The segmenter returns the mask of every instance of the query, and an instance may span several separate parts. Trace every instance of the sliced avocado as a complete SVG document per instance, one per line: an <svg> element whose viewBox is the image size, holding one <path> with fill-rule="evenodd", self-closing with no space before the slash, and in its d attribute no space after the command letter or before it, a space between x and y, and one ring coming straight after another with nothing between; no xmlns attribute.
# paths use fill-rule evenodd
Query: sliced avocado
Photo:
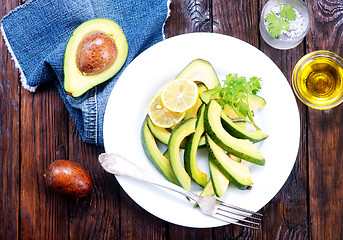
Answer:
<svg viewBox="0 0 343 240"><path fill-rule="evenodd" d="M230 153L227 153L228 156L233 160L237 162L241 162L241 158L238 157Z"/></svg>
<svg viewBox="0 0 343 240"><path fill-rule="evenodd" d="M219 97L217 93L217 89L210 89L208 90L203 92L199 94L199 96L204 103L207 104L209 103L211 99L215 99Z"/></svg>
<svg viewBox="0 0 343 240"><path fill-rule="evenodd" d="M146 119L147 123L150 130L154 137L158 139L161 142L167 145L168 145L169 140L171 133L168 129L157 126L153 123L148 115L147 114Z"/></svg>
<svg viewBox="0 0 343 240"><path fill-rule="evenodd" d="M193 117L197 117L199 108L200 108L203 103L199 96L194 106L187 110L185 113L184 119L187 119ZM200 94L208 89L207 88L204 84L198 84L198 90L199 94Z"/></svg>
<svg viewBox="0 0 343 240"><path fill-rule="evenodd" d="M248 95L249 106L251 111L263 107L266 103L265 99L257 95L251 94ZM215 99L219 98L219 94L217 94L217 89L211 89L198 94L200 95L199 96L204 103L207 104L209 103L211 99ZM225 105L223 109L223 112L229 117L234 120L236 119L240 119L240 118L231 106L227 105Z"/></svg>
<svg viewBox="0 0 343 240"><path fill-rule="evenodd" d="M235 123L234 124L241 128L246 130L246 126L247 126L246 122L243 120L237 120L233 122Z"/></svg>
<svg viewBox="0 0 343 240"><path fill-rule="evenodd" d="M87 91L97 85L113 77L122 67L126 60L128 52L128 47L127 40L122 30L118 24L110 19L102 18L98 18L84 22L74 30L67 44L64 57L64 88L66 92L74 97L80 96Z"/></svg>
<svg viewBox="0 0 343 240"><path fill-rule="evenodd" d="M248 96L248 98L250 110L254 110L262 107L265 106L266 102L265 99L257 95L249 93ZM214 99L219 98L218 90L216 89L210 89L199 93L199 96L203 102L207 104L209 103L211 99Z"/></svg>
<svg viewBox="0 0 343 240"><path fill-rule="evenodd" d="M261 108L261 107L265 106L266 102L265 99L257 95L251 94L248 95L249 106L251 110L253 110Z"/></svg>
<svg viewBox="0 0 343 240"><path fill-rule="evenodd" d="M226 192L229 185L229 181L227 177L224 175L216 164L213 159L213 155L211 154L209 154L209 166L213 188L216 195L216 196L220 197L224 195Z"/></svg>
<svg viewBox="0 0 343 240"><path fill-rule="evenodd" d="M147 119L145 119L142 126L141 139L143 148L145 152L149 159L156 168L166 179L175 184L179 184L178 183L172 171L169 160L161 153L151 132L149 128L147 123Z"/></svg>
<svg viewBox="0 0 343 240"><path fill-rule="evenodd" d="M180 146L182 142L186 137L195 132L196 118L191 118L182 122L173 129L169 142L168 147L169 160L174 174L181 187L185 189L190 191L191 182L191 178L186 171L181 161L180 156Z"/></svg>
<svg viewBox="0 0 343 240"><path fill-rule="evenodd" d="M258 109L264 106L265 106L266 102L265 99L257 95L251 94L248 95L249 106L251 111ZM234 120L236 119L240 119L240 118L231 106L227 105L225 105L223 109L223 112L230 118Z"/></svg>
<svg viewBox="0 0 343 240"><path fill-rule="evenodd" d="M225 151L213 141L209 135L206 135L209 151L212 156L211 158L220 171L221 171L230 182L240 189L245 189L249 186L253 184L247 164L244 162L239 163L229 158Z"/></svg>
<svg viewBox="0 0 343 240"><path fill-rule="evenodd" d="M177 79L182 78L186 78L193 81L197 83L202 83L209 89L211 89L220 84L218 77L213 67L208 61L201 59L195 59L185 67L182 71L176 78Z"/></svg>
<svg viewBox="0 0 343 240"><path fill-rule="evenodd" d="M206 184L203 189L201 193L200 192L200 196L213 196L215 193L213 187L213 185L211 179L206 183ZM195 203L194 208L198 207L198 205L199 204Z"/></svg>
<svg viewBox="0 0 343 240"><path fill-rule="evenodd" d="M238 139L230 135L223 127L221 120L221 116L222 108L215 100L211 100L206 110L205 117L205 128L206 132L213 140L217 144L225 150L234 155L238 157L258 165L264 165L265 161L263 156L253 144L250 140L244 139Z"/></svg>
<svg viewBox="0 0 343 240"><path fill-rule="evenodd" d="M245 130L247 129L242 128L236 124L228 117L222 111L221 116L221 121L224 128L227 131L234 137L241 139L247 139L253 142L254 143L259 142L267 138L269 136L268 135L259 130L251 131Z"/></svg>
<svg viewBox="0 0 343 240"><path fill-rule="evenodd" d="M168 145L169 139L171 135L171 131L169 131L169 129L156 126L151 120L149 116L147 114L147 120L149 128L151 131L154 137L164 144ZM202 136L199 143L199 147L202 147L206 145L206 143L205 136ZM186 142L187 144L188 139L185 139L181 144L180 148L183 149L186 147Z"/></svg>
<svg viewBox="0 0 343 240"><path fill-rule="evenodd" d="M187 172L195 182L202 186L205 186L207 182L207 174L202 172L197 166L196 157L197 152L201 137L203 136L204 130L204 117L206 105L203 104L199 111L199 113L196 124L195 132L191 134L186 146L184 154L184 166Z"/></svg>

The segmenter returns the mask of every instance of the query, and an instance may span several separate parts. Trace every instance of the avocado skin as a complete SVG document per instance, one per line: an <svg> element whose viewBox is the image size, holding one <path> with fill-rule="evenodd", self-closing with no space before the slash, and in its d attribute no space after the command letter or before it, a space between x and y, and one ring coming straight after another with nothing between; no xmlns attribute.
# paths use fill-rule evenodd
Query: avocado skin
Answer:
<svg viewBox="0 0 343 240"><path fill-rule="evenodd" d="M112 78L122 67L127 59L128 51L128 45L126 37L120 26L115 21L105 18L95 18L97 19L92 19L83 23L74 30L67 44L64 56L64 89L69 96L78 97L82 95L90 89ZM77 53L79 45L88 34L93 32L99 32L105 34L112 39L116 47L116 54L115 59L111 66L99 73L92 75L86 75L79 70L77 64Z"/></svg>

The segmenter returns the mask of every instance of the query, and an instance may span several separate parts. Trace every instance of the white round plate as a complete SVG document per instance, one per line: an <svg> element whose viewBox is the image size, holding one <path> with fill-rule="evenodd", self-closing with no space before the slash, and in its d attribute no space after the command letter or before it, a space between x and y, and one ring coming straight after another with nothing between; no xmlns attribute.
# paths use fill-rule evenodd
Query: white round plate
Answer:
<svg viewBox="0 0 343 240"><path fill-rule="evenodd" d="M281 188L287 179L292 169L297 156L300 136L300 124L298 108L295 98L288 82L276 65L266 55L256 48L240 40L225 35L209 33L191 33L170 38L155 45L146 50L130 63L121 76L113 89L106 108L104 123L104 137L105 151L109 153L117 153L132 161L150 172L163 177L154 167L145 154L141 142L141 126L146 115L148 102L154 94L161 90L166 83L174 78L193 60L199 58L205 59L211 63L218 75L220 80L224 80L227 74L234 73L248 78L255 76L262 78L262 88L259 95L266 99L266 106L255 112L255 121L265 133L269 134L269 138L256 145L265 158L265 166L259 166L248 163L253 183L251 190L239 190L231 185L222 199L226 202L255 211L259 210L273 198ZM182 226L203 228L221 226L227 223L202 214L199 208L194 209L193 204L184 197L178 194L153 185L121 177L117 177L119 183L129 196L139 205L152 214L166 221ZM206 154L200 154L197 159L200 169L208 172L208 164ZM192 182L192 191L200 193L201 188Z"/></svg>

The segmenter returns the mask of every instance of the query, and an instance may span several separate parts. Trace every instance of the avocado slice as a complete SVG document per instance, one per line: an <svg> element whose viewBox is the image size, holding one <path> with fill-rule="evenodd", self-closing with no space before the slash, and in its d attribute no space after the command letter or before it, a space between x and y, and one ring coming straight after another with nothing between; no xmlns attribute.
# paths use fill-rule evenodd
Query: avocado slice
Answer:
<svg viewBox="0 0 343 240"><path fill-rule="evenodd" d="M191 183L191 178L186 171L181 161L180 156L180 146L182 142L186 137L195 132L196 118L190 118L182 122L173 129L169 142L168 147L169 160L174 174L181 187L185 189L190 191Z"/></svg>
<svg viewBox="0 0 343 240"><path fill-rule="evenodd" d="M216 87L216 86L220 84L218 77L213 67L208 61L201 59L195 59L185 67L182 71L176 78L177 79L182 78L186 78L193 81L197 83L203 83L207 88L208 89L212 89Z"/></svg>
<svg viewBox="0 0 343 240"><path fill-rule="evenodd" d="M225 115L222 110L221 117L221 121L224 128L227 131L234 137L241 139L247 139L253 142L254 143L259 142L267 138L268 136L268 134L263 133L261 130L249 131L243 128L236 124L226 115Z"/></svg>
<svg viewBox="0 0 343 240"><path fill-rule="evenodd" d="M147 123L150 130L155 138L156 138L161 142L167 145L168 145L169 140L171 133L168 129L161 127L155 125L150 118L148 114L146 117L146 119Z"/></svg>
<svg viewBox="0 0 343 240"><path fill-rule="evenodd" d="M253 184L248 167L245 161L240 163L230 159L223 149L214 142L209 135L206 135L206 139L208 144L208 148L211 156L210 160L213 160L214 163L227 179L239 189L245 189L249 186ZM220 187L223 192L226 185L225 185L221 186ZM213 185L215 183L212 181Z"/></svg>
<svg viewBox="0 0 343 240"><path fill-rule="evenodd" d="M209 154L209 166L213 188L216 195L216 196L220 197L224 195L225 194L227 190L229 185L229 181L226 176L222 173L218 166L216 165L215 160L212 159L215 158L211 155L213 154Z"/></svg>
<svg viewBox="0 0 343 240"><path fill-rule="evenodd" d="M166 145L168 145L169 139L171 135L171 131L168 129L156 126L151 120L149 116L147 114L147 120L149 128L151 131L154 137ZM202 136L199 143L199 147L202 147L206 145L206 143L205 136ZM186 147L186 144L188 140L187 137L181 144L180 148L183 149Z"/></svg>
<svg viewBox="0 0 343 240"><path fill-rule="evenodd" d="M215 195L214 189L213 186L211 178L206 184L203 189L199 196L211 196ZM194 205L194 208L198 207L198 205L196 202Z"/></svg>
<svg viewBox="0 0 343 240"><path fill-rule="evenodd" d="M78 97L90 89L114 76L122 67L126 60L128 52L128 45L127 40L120 26L115 22L109 19L103 18L98 18L84 22L74 30L67 44L64 57L64 88L66 92L74 97Z"/></svg>
<svg viewBox="0 0 343 240"><path fill-rule="evenodd" d="M198 113L198 111L203 104L203 103L199 96L194 106L187 110L185 113L184 119L187 119L193 117L197 117ZM198 84L198 89L199 95L203 92L207 90L207 87L203 84Z"/></svg>
<svg viewBox="0 0 343 240"><path fill-rule="evenodd" d="M143 148L145 152L149 159L155 167L166 179L175 184L179 184L178 183L172 171L169 160L161 153L156 143L155 139L150 130L148 126L147 119L148 118L146 118L143 123L142 127L141 140Z"/></svg>
<svg viewBox="0 0 343 240"><path fill-rule="evenodd" d="M203 104L199 111L199 113L196 124L195 133L191 134L186 146L184 154L184 166L189 175L190 175L195 182L202 186L205 186L207 182L207 174L202 172L198 167L197 164L196 160L196 156L199 144L204 132L204 117L206 105L204 104Z"/></svg>
<svg viewBox="0 0 343 240"><path fill-rule="evenodd" d="M248 96L249 106L251 111L262 107L265 106L266 102L264 98L260 97L260 96L249 93ZM212 89L199 93L200 100L201 99L205 104L209 103L211 99L217 99L219 98L219 94L217 94L217 89ZM234 120L236 119L240 119L240 118L232 107L228 105L224 105L223 112L229 117Z"/></svg>
<svg viewBox="0 0 343 240"><path fill-rule="evenodd" d="M222 148L228 152L238 157L255 164L260 165L265 165L265 160L263 156L249 139L239 139L232 136L224 129L221 120L221 115L222 109L220 105L215 100L211 100L206 110L205 117L205 128L206 132L213 140L217 144Z"/></svg>

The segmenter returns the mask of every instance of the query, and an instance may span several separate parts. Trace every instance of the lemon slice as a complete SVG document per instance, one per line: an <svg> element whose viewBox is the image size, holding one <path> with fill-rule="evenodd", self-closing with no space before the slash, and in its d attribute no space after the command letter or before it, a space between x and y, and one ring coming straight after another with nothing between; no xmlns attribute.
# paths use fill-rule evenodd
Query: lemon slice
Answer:
<svg viewBox="0 0 343 240"><path fill-rule="evenodd" d="M148 114L152 122L157 126L165 128L168 128L173 126L180 122L184 117L186 113L172 112L170 111L163 106L161 99L161 93L158 93L153 96L148 105Z"/></svg>
<svg viewBox="0 0 343 240"><path fill-rule="evenodd" d="M197 100L198 96L198 88L195 82L185 78L177 79L171 81L166 84L162 90L161 95L161 100L164 107L171 111L176 112L184 112L194 106Z"/></svg>

